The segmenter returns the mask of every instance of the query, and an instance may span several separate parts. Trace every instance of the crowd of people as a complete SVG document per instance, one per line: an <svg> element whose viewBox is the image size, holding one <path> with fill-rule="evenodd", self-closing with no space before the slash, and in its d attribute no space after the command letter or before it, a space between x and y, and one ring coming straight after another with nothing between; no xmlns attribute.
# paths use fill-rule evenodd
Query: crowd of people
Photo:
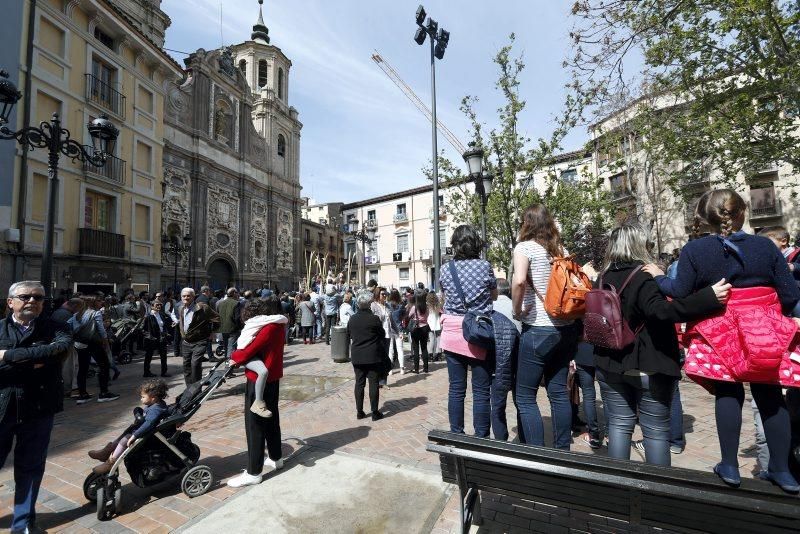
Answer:
<svg viewBox="0 0 800 534"><path fill-rule="evenodd" d="M364 288L346 284L342 275L317 276L305 291L281 293L273 290L212 292L208 286L174 292L74 295L56 302L51 316L42 316L45 289L35 280L12 284L7 298L8 313L0 325L0 465L14 447L16 501L12 528L20 531L35 525L35 502L43 474L54 414L62 410L64 400L110 402L120 398L108 388L123 371L118 365L138 349L144 351L141 396L150 426L165 412L168 349L181 358L185 385L201 380L203 361L227 359L231 365L244 367L247 380L244 399L248 456L247 469L227 484L238 487L261 482L263 468L282 468L278 385L283 373L283 347L296 337L306 344L331 343L334 327L345 328L355 379L354 391L356 419L382 420L379 394L394 372L429 373L431 360L444 359L448 376L448 419L451 432L464 433L467 380L471 382L474 435L506 441L510 436L506 414L509 391L515 408L519 443L570 449L578 411L572 391L581 390L587 431L580 439L594 450L607 444L609 456L629 460L632 448L642 450L648 463L666 466L685 448L679 384L683 373L713 394L721 457L713 470L727 485L740 485L738 451L746 382L752 395L761 478L791 493L800 492L796 477L800 450L800 286L800 256L784 227L768 227L753 236L743 231L748 206L734 190L708 191L698 202L691 240L659 265L654 259L647 229L634 221L621 224L610 232L604 261L579 265L563 244L554 216L541 204L530 205L522 215L511 280L499 279L484 255L485 245L472 225L458 226L452 236L453 259L441 267L437 288L384 288L372 279ZM90 452L100 474L143 432L137 430ZM537 391L543 385L549 400L552 437L547 439ZM604 406L605 428L597 414L596 385ZM89 391L90 370L97 376L97 396ZM632 443L635 424L640 424L644 440ZM159 378L151 369L154 354L160 355ZM404 339L410 344L410 362L405 359ZM369 395L370 413L364 411L365 389Z"/></svg>

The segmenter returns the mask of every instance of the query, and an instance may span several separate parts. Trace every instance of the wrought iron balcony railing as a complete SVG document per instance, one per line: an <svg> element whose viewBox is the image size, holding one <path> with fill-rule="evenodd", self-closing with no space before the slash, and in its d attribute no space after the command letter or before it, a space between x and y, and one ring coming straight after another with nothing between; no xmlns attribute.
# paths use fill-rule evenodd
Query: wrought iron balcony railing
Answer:
<svg viewBox="0 0 800 534"><path fill-rule="evenodd" d="M83 254L115 258L125 258L125 236L109 232L88 228L79 228L79 254Z"/></svg>
<svg viewBox="0 0 800 534"><path fill-rule="evenodd" d="M91 74L85 74L86 80L86 99L112 112L123 119L125 118L126 103L126 97L121 93L105 82Z"/></svg>

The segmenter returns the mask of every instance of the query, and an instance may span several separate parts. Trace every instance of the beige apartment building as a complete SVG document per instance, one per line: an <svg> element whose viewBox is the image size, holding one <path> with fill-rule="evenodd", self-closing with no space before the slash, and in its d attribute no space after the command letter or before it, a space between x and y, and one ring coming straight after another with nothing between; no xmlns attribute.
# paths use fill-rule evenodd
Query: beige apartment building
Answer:
<svg viewBox="0 0 800 534"><path fill-rule="evenodd" d="M29 1L26 16L33 19L32 54L28 58L23 44L19 64L6 66L23 72L30 63L31 87L19 86L30 98L20 100L16 128L23 127L23 106L29 105L31 124L47 121L57 112L72 138L87 146L92 144L85 125L103 113L121 130L113 154L103 168L97 168L61 157L59 169L59 201L56 210L53 277L57 296L61 289L118 291L127 286L142 289L160 286L163 121L165 85L183 74L179 65L161 50L169 18L158 8L159 2L136 0L113 2L106 0L40 0L31 14ZM18 149L13 166L14 182L12 217L3 234L5 255L13 257L13 279L36 279L39 275L46 217L48 177L46 151L39 149L27 152Z"/></svg>
<svg viewBox="0 0 800 534"><path fill-rule="evenodd" d="M416 286L420 281L427 287L433 287L437 274L432 260L434 243L432 185L420 187L348 204L342 205L342 220L346 226L355 219L359 222L359 228L376 228L375 242L365 245L346 234L344 238L345 257L350 259L350 279L364 282L364 264L366 264L366 280L374 279L387 288L402 288ZM447 205L448 194L447 190L440 190L440 231L439 238L443 262L450 258L449 240L457 224Z"/></svg>

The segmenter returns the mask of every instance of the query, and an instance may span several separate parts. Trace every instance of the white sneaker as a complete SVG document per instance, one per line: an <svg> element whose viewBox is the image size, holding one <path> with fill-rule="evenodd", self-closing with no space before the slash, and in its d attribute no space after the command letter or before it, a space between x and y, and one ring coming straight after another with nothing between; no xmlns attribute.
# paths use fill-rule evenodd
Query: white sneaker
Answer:
<svg viewBox="0 0 800 534"><path fill-rule="evenodd" d="M404 368L400 368L400 375L404 375L405 374L405 370Z"/></svg>
<svg viewBox="0 0 800 534"><path fill-rule="evenodd" d="M262 475L250 475L245 469L242 474L232 478L227 482L228 487L237 488L242 487L250 485L256 485L262 482Z"/></svg>
<svg viewBox="0 0 800 534"><path fill-rule="evenodd" d="M284 461L282 458L275 461L271 460L268 456L265 456L264 465L269 471L278 470L282 469L284 466Z"/></svg>

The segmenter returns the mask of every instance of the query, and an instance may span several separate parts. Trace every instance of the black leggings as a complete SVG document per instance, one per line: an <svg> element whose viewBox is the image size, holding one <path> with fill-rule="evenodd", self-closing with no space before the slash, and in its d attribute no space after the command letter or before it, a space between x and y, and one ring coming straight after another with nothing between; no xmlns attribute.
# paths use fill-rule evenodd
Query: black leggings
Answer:
<svg viewBox="0 0 800 534"><path fill-rule="evenodd" d="M91 359L93 358L99 367L98 377L100 393L106 393L108 389L110 363L104 347L100 344L92 343L87 348L81 349L77 349L78 359L78 367L77 380L79 392L83 394L87 393L86 388L87 376Z"/></svg>
<svg viewBox="0 0 800 534"><path fill-rule="evenodd" d="M314 326L310 326L301 326L302 333L304 342L308 340L310 338L311 341L314 341L313 330Z"/></svg>
<svg viewBox="0 0 800 534"><path fill-rule="evenodd" d="M422 353L423 367L423 371L428 373L429 355L427 345L428 341L429 329L428 327L420 327L411 332L410 336L411 340L413 360L414 364L414 371L419 372L420 349Z"/></svg>
<svg viewBox="0 0 800 534"><path fill-rule="evenodd" d="M788 411L782 393L781 386L764 384L750 383L750 389L762 419L770 455L769 470L776 473L789 471L788 463L790 448L790 421ZM717 428L723 463L733 467L739 467L737 457L742 420L742 409L744 401L744 388L742 383L714 381L716 403L715 407Z"/></svg>

